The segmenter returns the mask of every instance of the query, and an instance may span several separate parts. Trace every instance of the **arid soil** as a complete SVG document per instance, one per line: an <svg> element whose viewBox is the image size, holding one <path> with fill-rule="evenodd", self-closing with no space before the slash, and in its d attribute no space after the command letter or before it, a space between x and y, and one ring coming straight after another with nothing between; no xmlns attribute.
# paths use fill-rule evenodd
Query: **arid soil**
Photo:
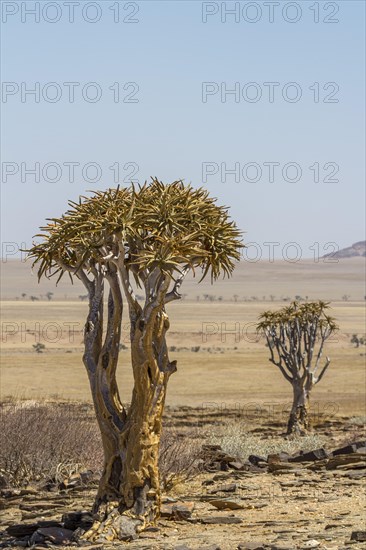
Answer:
<svg viewBox="0 0 366 550"><path fill-rule="evenodd" d="M201 471L190 479L176 484L169 490L164 492L162 514L157 527L142 534L139 539L128 543L95 542L92 548L171 549L219 549L223 550L265 548L282 550L314 548L324 549L365 548L365 501L366 453L363 428L359 420L341 416L334 418L318 417L314 426L314 443L321 440L323 451L308 454L310 441L303 457L298 457L295 462L284 454L273 453L267 460L268 445L274 437L278 440L283 434L283 419L256 415L243 417L237 410L226 410L225 414L185 407L167 410L165 426L175 426L179 438L208 437L205 441L212 441L212 434L217 434L217 442L222 438L224 447L227 422L245 423L248 437L259 437L259 448L264 456L239 459L214 446L205 446L202 455ZM2 489L0 504L1 512L0 535L3 547L22 547L33 542L33 548L53 547L52 536L57 536L57 527L63 527L62 518L66 521L66 526L70 527L70 512L89 511L96 486L87 476L75 476L61 483L49 483L46 488L41 482L17 489L9 487ZM15 539L13 527L18 524L31 526L23 540ZM334 456L324 454L339 449ZM348 445L353 442L359 442L353 448ZM66 547L77 545L66 541ZM42 529L36 533L37 523ZM9 533L5 529L12 525Z"/></svg>

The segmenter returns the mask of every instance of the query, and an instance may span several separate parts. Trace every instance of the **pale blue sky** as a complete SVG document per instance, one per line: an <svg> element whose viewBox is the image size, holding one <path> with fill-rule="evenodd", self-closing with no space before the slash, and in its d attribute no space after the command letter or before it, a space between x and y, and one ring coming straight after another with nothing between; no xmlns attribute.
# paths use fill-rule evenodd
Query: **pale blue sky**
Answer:
<svg viewBox="0 0 366 550"><path fill-rule="evenodd" d="M297 23L285 22L282 13L287 2L278 2L273 23L268 22L268 7L264 2L239 3L239 22L228 14L226 23L221 22L220 2L180 1L119 2L121 17L138 19L138 23L114 22L113 1L95 2L102 17L94 25L82 19L82 8L88 3L81 0L75 8L75 23L68 22L69 12L65 2L57 2L60 19L56 24L45 21L41 11L47 2L40 2L40 23L34 23L34 16L22 14L22 2L3 2L2 47L2 81L32 87L56 81L63 95L56 103L46 102L41 95L39 104L29 95L23 103L20 92L2 97L2 240L29 243L46 217L61 215L69 199L75 199L88 189L101 189L114 185L112 165L120 164L121 180L138 165L137 177L141 182L153 175L165 181L181 178L197 187L203 183L203 163L209 163L215 174L208 175L204 184L221 202L230 206L232 215L250 242L298 242L305 257L312 257L309 247L316 243L336 242L341 248L364 238L364 1L298 2L284 14L294 19L296 6L301 8L301 17ZM217 92L202 103L202 82L226 83L227 89L255 82L263 97L255 103L228 94L224 103ZM49 163L57 163L62 169L61 180L53 183L24 174L21 182L21 163L30 168L37 161L41 169ZM227 176L226 182L220 171L221 162L229 169L239 162L241 170L247 163L256 163L262 168L262 178L256 182ZM300 181L291 183L282 180L282 166L295 161L303 169ZM99 102L93 103L83 100L80 89L89 82L96 82L103 94ZM83 180L82 167L89 162L98 163L103 177L96 184ZM288 82L296 82L303 95L295 104L282 98L282 89ZM121 84L122 97L131 95L138 103L114 103L111 87L116 81ZM80 82L75 89L75 103L69 103L64 82ZM324 177L331 174L334 164L322 168L327 162L339 165L338 182L323 182ZM278 82L273 103L268 101L268 89L264 82ZM268 180L268 162L279 162L273 183ZM69 169L64 163L81 163L75 170L75 182L69 182ZM323 91L323 84L335 82L340 90L330 97L334 84ZM320 165L320 182L314 180L314 162ZM314 102L315 83L320 85L320 102ZM45 16L50 19L57 16L56 8L51 6ZM132 96L135 84L123 91L123 84L135 82L140 89ZM243 15L250 19L262 12L259 22L249 23ZM202 12L217 10L202 23ZM90 6L87 17L93 18L97 8ZM325 96L339 100L324 104ZM339 23L324 23L327 19L339 19ZM320 22L313 22L318 7ZM227 9L235 6L235 2L226 2ZM25 2L29 9L37 2ZM296 89L292 87L288 91L290 98ZM48 88L49 98L56 89Z"/></svg>

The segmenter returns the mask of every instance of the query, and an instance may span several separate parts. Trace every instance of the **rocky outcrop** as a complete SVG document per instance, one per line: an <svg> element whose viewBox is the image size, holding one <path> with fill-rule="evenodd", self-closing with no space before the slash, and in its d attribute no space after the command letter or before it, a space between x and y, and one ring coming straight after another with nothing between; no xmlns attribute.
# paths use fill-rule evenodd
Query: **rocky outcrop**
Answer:
<svg viewBox="0 0 366 550"><path fill-rule="evenodd" d="M324 255L323 258L331 258L338 259L345 258L362 257L366 257L366 241L360 241L352 245L352 246Z"/></svg>

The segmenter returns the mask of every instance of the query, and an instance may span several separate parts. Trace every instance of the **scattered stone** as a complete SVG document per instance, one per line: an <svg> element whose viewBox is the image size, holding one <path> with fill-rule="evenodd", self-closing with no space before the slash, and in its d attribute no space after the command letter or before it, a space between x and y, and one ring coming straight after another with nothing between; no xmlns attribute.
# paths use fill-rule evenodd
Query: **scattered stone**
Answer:
<svg viewBox="0 0 366 550"><path fill-rule="evenodd" d="M236 483L233 483L229 484L220 486L215 489L212 489L208 492L211 494L215 494L219 492L235 492L237 489L237 485Z"/></svg>
<svg viewBox="0 0 366 550"><path fill-rule="evenodd" d="M233 516L205 516L207 517L202 517L198 519L198 522L209 525L210 524L238 524L243 523L243 519Z"/></svg>
<svg viewBox="0 0 366 550"><path fill-rule="evenodd" d="M137 529L141 524L140 520L136 520L124 515L120 515L116 517L113 523L113 527L117 532L119 540L129 542L138 538ZM112 535L114 539L114 532Z"/></svg>
<svg viewBox="0 0 366 550"><path fill-rule="evenodd" d="M252 541L248 542L240 543L237 548L237 550L265 550L266 547L264 543L261 542Z"/></svg>
<svg viewBox="0 0 366 550"><path fill-rule="evenodd" d="M58 527L47 527L45 528L40 528L31 536L30 542L33 544L45 541L49 541L56 545L65 545L73 541L73 531L64 528Z"/></svg>
<svg viewBox="0 0 366 550"><path fill-rule="evenodd" d="M274 473L293 473L299 471L299 469L298 464L293 464L286 462L285 463L281 462L270 462L268 468L269 472Z"/></svg>
<svg viewBox="0 0 366 550"><path fill-rule="evenodd" d="M36 523L29 524L25 523L21 523L23 524L17 524L9 526L6 530L7 534L16 538L20 538L28 536L30 536L38 529L39 525Z"/></svg>
<svg viewBox="0 0 366 550"><path fill-rule="evenodd" d="M314 539L311 539L303 543L302 544L300 548L305 550L306 549L313 548L317 548L320 546L320 542Z"/></svg>
<svg viewBox="0 0 366 550"><path fill-rule="evenodd" d="M291 457L287 460L292 463L306 462L310 462L327 459L328 455L328 454L323 447L306 453L301 453L295 457Z"/></svg>
<svg viewBox="0 0 366 550"><path fill-rule="evenodd" d="M366 447L366 441L357 441L350 445L336 449L332 453L333 456L336 456L344 454L351 454L357 451L358 449Z"/></svg>
<svg viewBox="0 0 366 550"><path fill-rule="evenodd" d="M288 453L282 452L281 453L269 454L267 458L267 462L269 463L280 462L287 462L290 456Z"/></svg>
<svg viewBox="0 0 366 550"><path fill-rule="evenodd" d="M20 496L33 495L37 495L39 494L39 490L34 487L30 486L20 490Z"/></svg>
<svg viewBox="0 0 366 550"><path fill-rule="evenodd" d="M266 464L267 462L266 458L255 455L250 455L248 458L249 462L254 465L256 466L260 466L260 464Z"/></svg>
<svg viewBox="0 0 366 550"><path fill-rule="evenodd" d="M245 465L241 462L237 461L233 462L229 462L228 464L230 468L237 471L241 471L246 469Z"/></svg>
<svg viewBox="0 0 366 550"><path fill-rule="evenodd" d="M191 517L195 506L194 502L174 502L176 503L163 504L161 508L161 517L172 520L186 520Z"/></svg>
<svg viewBox="0 0 366 550"><path fill-rule="evenodd" d="M366 542L366 531L353 531L351 535L351 540L353 540L359 542Z"/></svg>
<svg viewBox="0 0 366 550"><path fill-rule="evenodd" d="M348 465L350 469L355 469L354 466L356 464L363 468L366 466L365 460L366 454L360 453L353 453L346 455L340 455L329 459L325 469L329 470L338 468L340 466Z"/></svg>
<svg viewBox="0 0 366 550"><path fill-rule="evenodd" d="M245 507L242 503L229 499L225 498L221 499L206 497L202 497L201 500L207 502L212 505L216 508L220 510L229 510L244 509Z"/></svg>
<svg viewBox="0 0 366 550"><path fill-rule="evenodd" d="M28 511L32 512L42 510L42 511L46 510L48 511L53 510L59 508L63 505L62 504L49 502L45 501L42 501L38 502L33 502L30 504L20 504L19 507L20 510Z"/></svg>

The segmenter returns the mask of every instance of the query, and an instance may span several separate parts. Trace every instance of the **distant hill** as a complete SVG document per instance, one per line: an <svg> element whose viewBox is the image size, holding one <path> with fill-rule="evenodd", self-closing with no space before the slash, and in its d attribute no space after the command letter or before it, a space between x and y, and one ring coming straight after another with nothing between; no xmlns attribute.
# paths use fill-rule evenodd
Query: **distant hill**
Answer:
<svg viewBox="0 0 366 550"><path fill-rule="evenodd" d="M366 241L360 241L356 243L349 247L344 248L336 252L324 255L323 257L341 258L365 257L366 257Z"/></svg>

